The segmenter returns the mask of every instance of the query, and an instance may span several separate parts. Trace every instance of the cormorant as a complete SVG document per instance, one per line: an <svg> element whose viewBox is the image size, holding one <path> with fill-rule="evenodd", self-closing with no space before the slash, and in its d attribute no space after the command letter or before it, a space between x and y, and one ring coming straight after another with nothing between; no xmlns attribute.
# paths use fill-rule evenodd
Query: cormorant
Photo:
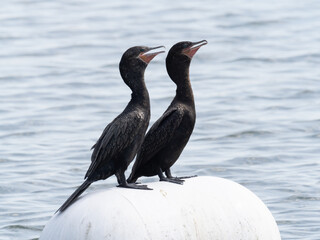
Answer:
<svg viewBox="0 0 320 240"><path fill-rule="evenodd" d="M207 40L196 42L192 42L186 41L175 44L170 50L166 59L167 72L172 80L177 86L176 91L176 95L168 108L160 118L155 122L146 135L140 150L139 150L130 176L127 181L134 184L140 176L151 176L158 175L161 181L166 181L180 184L184 183L182 179L188 177L173 177L170 170L171 166L176 162L187 143L194 128L196 116L193 93L189 77L189 67L192 58L199 48L207 43ZM163 174L165 171L166 177Z"/></svg>
<svg viewBox="0 0 320 240"><path fill-rule="evenodd" d="M163 47L150 48L142 46L129 48L122 56L119 66L121 76L128 87L132 90L131 99L123 112L114 119L111 123L107 125L100 137L92 148L94 150L91 157L91 164L85 176L85 181L66 201L58 210L63 211L74 202L74 200L86 190L93 182L107 178L115 174L120 187L140 189L148 189L146 185L139 185L132 183L127 183L124 172L133 159L141 145L150 120L150 108L149 95L144 80L144 72L149 62L158 54L165 51L151 52L149 51Z"/></svg>

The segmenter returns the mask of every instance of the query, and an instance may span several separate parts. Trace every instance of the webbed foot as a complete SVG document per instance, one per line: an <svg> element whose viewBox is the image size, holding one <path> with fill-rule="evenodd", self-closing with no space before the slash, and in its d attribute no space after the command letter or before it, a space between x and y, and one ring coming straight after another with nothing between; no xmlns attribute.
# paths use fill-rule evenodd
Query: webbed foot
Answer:
<svg viewBox="0 0 320 240"><path fill-rule="evenodd" d="M164 181L177 184L181 184L181 186L184 182L185 181L177 178L170 178L164 177L159 179L161 180L159 181Z"/></svg>
<svg viewBox="0 0 320 240"><path fill-rule="evenodd" d="M128 183L125 177L124 172L125 171L119 170L116 174L117 180L119 184L117 187L129 188L133 189L150 190L154 190L152 189L147 187L147 185L138 185L135 183Z"/></svg>
<svg viewBox="0 0 320 240"><path fill-rule="evenodd" d="M194 175L190 176L186 176L178 177L174 177L172 178L177 179L181 180L190 178L197 177L197 175Z"/></svg>
<svg viewBox="0 0 320 240"><path fill-rule="evenodd" d="M140 185L133 183L128 183L124 184L121 184L116 187L130 188L133 189L148 190L154 190L150 188L149 189L147 185Z"/></svg>

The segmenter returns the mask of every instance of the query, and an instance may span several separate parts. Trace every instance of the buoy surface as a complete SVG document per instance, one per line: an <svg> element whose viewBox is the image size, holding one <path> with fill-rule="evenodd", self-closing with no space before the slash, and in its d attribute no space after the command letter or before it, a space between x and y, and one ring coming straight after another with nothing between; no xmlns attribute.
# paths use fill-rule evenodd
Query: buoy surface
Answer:
<svg viewBox="0 0 320 240"><path fill-rule="evenodd" d="M42 232L40 240L109 240L122 239L139 240L178 239L206 240L211 239L220 240L277 240L281 239L277 225L271 213L262 201L248 189L232 181L221 178L208 176L186 179L184 185L161 182L147 183L154 191L128 189L116 187L88 194L80 198L65 211L54 215L49 221Z"/></svg>

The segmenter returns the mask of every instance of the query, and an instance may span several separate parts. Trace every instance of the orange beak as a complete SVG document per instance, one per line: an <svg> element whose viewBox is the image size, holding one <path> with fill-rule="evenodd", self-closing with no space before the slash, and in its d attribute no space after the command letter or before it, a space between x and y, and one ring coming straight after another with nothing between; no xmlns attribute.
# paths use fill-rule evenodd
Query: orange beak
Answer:
<svg viewBox="0 0 320 240"><path fill-rule="evenodd" d="M160 51L152 52L153 50L161 48L166 48L163 46L158 46L160 47L149 48L149 50L140 54L139 55L138 57L143 61L148 64L155 56L161 53L163 53L166 51Z"/></svg>
<svg viewBox="0 0 320 240"><path fill-rule="evenodd" d="M206 40L202 40L202 41L191 43L193 44L189 47L183 50L182 53L187 56L191 59L192 59L192 58L201 46L206 45L208 42Z"/></svg>

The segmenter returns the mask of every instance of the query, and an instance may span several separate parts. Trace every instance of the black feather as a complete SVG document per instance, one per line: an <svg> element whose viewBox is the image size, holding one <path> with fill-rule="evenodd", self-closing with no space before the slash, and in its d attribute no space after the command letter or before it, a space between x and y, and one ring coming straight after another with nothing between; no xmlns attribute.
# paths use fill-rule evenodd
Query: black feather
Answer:
<svg viewBox="0 0 320 240"><path fill-rule="evenodd" d="M77 188L77 189L64 203L56 212L60 211L61 212L62 212L75 201L76 198L80 195L89 187L92 182L86 181L81 185Z"/></svg>

